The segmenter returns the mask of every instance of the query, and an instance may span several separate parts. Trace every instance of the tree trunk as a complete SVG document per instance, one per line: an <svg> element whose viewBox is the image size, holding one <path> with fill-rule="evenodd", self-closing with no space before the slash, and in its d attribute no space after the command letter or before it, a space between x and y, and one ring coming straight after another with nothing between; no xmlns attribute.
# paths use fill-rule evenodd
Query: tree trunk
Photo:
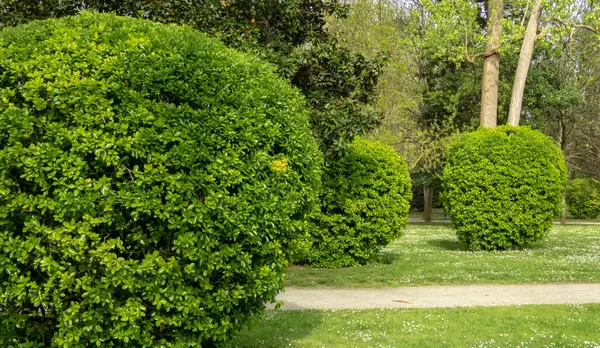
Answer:
<svg viewBox="0 0 600 348"><path fill-rule="evenodd" d="M432 220L432 214L433 194L434 188L432 187L424 186L423 190L424 194L424 210L423 217L425 222L431 222Z"/></svg>
<svg viewBox="0 0 600 348"><path fill-rule="evenodd" d="M498 94L498 89L500 56L498 52L502 31L503 5L503 0L488 0L488 35L487 39L483 65L482 88L481 105L480 122L481 126L488 128L494 128L497 124Z"/></svg>
<svg viewBox="0 0 600 348"><path fill-rule="evenodd" d="M557 136L557 144L560 148L563 155L565 159L567 158L566 153L566 137L567 135L564 124L564 115L562 111L559 111L559 121L558 119L559 130ZM563 189L562 196L561 214L560 216L561 226L566 224L567 215L566 194L566 189Z"/></svg>
<svg viewBox="0 0 600 348"><path fill-rule="evenodd" d="M542 11L542 5L541 0L536 0L526 31L521 50L518 63L513 86L508 118L508 125L517 126L519 125L522 106L522 103L527 76L537 36L537 31Z"/></svg>
<svg viewBox="0 0 600 348"><path fill-rule="evenodd" d="M566 224L567 216L566 196L566 191L564 190L563 189L562 200L561 219L561 225L565 225Z"/></svg>

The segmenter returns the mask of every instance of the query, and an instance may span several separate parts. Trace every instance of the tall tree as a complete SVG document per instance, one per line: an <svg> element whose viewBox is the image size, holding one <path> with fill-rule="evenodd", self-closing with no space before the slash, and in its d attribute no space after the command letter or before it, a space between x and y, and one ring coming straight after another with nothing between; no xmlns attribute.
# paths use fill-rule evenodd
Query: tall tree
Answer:
<svg viewBox="0 0 600 348"><path fill-rule="evenodd" d="M480 122L482 127L491 128L497 126L498 94L498 86L500 70L500 55L499 51L502 33L502 23L504 8L504 4L503 0L487 0L487 12L488 22L487 29L488 33L484 56L482 84Z"/></svg>
<svg viewBox="0 0 600 348"><path fill-rule="evenodd" d="M504 67L500 67L499 59L516 52L520 53L520 60L514 75L510 116L510 124L518 124L523 110L523 97L527 94L525 83L533 56L536 39L541 38L544 46L556 46L564 39L566 30L583 29L597 33L600 16L600 8L597 3L584 0L551 0L543 11L541 0L536 1L528 12L523 4L514 0L488 0L482 3L472 0L441 1L431 0L423 0L422 3L428 18L434 19L429 26L430 31L427 40L437 43L438 54L452 56L451 60L461 62L473 62L483 57L483 66L480 121L482 126L487 127L495 125L496 119L501 119L506 116L497 112L502 96L497 94L503 88L497 84L498 80L497 76L502 76ZM487 13L487 27L483 30L478 30L477 25L481 20L480 12ZM536 33L542 22L542 34ZM529 17L527 31L523 28ZM480 46L485 41L485 48ZM469 11L473 7L477 11ZM585 14L580 10L586 9Z"/></svg>
<svg viewBox="0 0 600 348"><path fill-rule="evenodd" d="M508 124L515 126L519 125L520 118L525 85L534 49L537 36L537 30L542 11L542 4L541 0L535 0L535 2L523 41L516 72L512 92L511 102L509 110L508 120Z"/></svg>

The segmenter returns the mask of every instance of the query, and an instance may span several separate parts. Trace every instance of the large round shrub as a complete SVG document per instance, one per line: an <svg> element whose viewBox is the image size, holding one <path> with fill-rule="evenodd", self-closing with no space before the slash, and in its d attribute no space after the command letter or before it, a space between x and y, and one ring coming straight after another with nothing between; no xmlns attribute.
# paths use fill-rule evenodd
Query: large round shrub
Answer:
<svg viewBox="0 0 600 348"><path fill-rule="evenodd" d="M172 347L205 346L228 338L249 316L260 311L280 290L289 247L315 198L313 187L318 184L320 156L311 136L302 98L266 65L249 56L243 55L189 28L164 25L110 15L85 13L76 17L32 23L0 32L0 345L84 347Z"/></svg>
<svg viewBox="0 0 600 348"><path fill-rule="evenodd" d="M561 152L551 139L539 132L525 127L502 126L491 129L480 129L475 132L462 135L452 145L449 152L449 159L443 174L443 196L445 207L457 231L458 238L466 243L471 249L498 250L522 247L543 237L551 227L553 218L560 210L562 193L566 180L566 166Z"/></svg>
<svg viewBox="0 0 600 348"><path fill-rule="evenodd" d="M593 219L600 215L600 181L590 178L580 178L570 181L567 187L567 197L566 195L568 209L570 213L574 218L583 219Z"/></svg>
<svg viewBox="0 0 600 348"><path fill-rule="evenodd" d="M312 245L308 254L308 262L316 266L327 267L340 267L361 265L372 259L382 247L401 235L403 226L407 223L409 204L412 198L411 183L406 164L391 147L380 143L357 138L345 156L329 164L323 177L323 191L321 201L321 210L313 216L314 225L311 234Z"/></svg>

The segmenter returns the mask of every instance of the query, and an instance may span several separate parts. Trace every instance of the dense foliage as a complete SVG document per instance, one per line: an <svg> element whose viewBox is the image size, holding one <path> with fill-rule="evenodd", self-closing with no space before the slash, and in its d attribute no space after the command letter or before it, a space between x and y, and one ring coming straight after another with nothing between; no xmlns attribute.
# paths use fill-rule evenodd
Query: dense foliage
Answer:
<svg viewBox="0 0 600 348"><path fill-rule="evenodd" d="M313 37L322 37L326 35L322 27L326 24L323 16L339 9L335 1L310 0L288 0L284 3L277 1L232 0L226 1L215 0L203 1L165 0L156 1L136 0L51 0L47 1L27 0L7 0L0 4L0 27L12 26L33 20L76 15L83 9L93 9L100 12L111 12L124 16L136 16L159 22L186 24L199 30L219 36L221 40L231 43L239 42L273 44L277 42L281 45L298 45Z"/></svg>
<svg viewBox="0 0 600 348"><path fill-rule="evenodd" d="M168 0L151 1L143 0L95 0L91 1L75 0L47 1L27 0L0 2L0 28L35 19L42 19L76 14L83 9L93 9L100 12L114 12L118 14L144 18L163 23L185 24L218 38L230 47L249 51L274 65L279 75L289 80L302 91L309 103L313 131L323 151L328 157L337 157L346 150L355 135L365 134L380 123L380 117L370 106L373 101L378 77L383 65L382 56L368 59L341 46L325 29L325 18L331 15L344 16L348 8L336 0L297 0L275 1L251 0L206 1Z"/></svg>
<svg viewBox="0 0 600 348"><path fill-rule="evenodd" d="M341 267L365 264L375 256L382 247L401 235L403 226L407 223L408 211L412 193L410 179L406 165L393 149L380 143L357 138L345 156L327 167L323 180L324 187L321 200L321 211L314 215L314 227L311 233L312 245L308 254L309 263L322 267Z"/></svg>
<svg viewBox="0 0 600 348"><path fill-rule="evenodd" d="M561 152L551 139L540 133L525 127L503 126L491 129L480 129L475 132L465 134L457 139L450 149L448 161L443 174L443 196L445 207L457 231L458 238L463 241L472 249L499 250L522 247L530 243L542 239L551 226L553 218L560 210L562 193L566 180L566 166Z"/></svg>
<svg viewBox="0 0 600 348"><path fill-rule="evenodd" d="M0 294L0 345L81 347L98 346L174 347L205 346L211 342L224 340L281 289L283 272L291 245L316 197L313 188L318 187L321 156L311 134L302 96L263 62L225 47L192 29L109 15L84 13L77 17L34 22L0 31Z"/></svg>
<svg viewBox="0 0 600 348"><path fill-rule="evenodd" d="M600 215L600 181L590 178L579 178L570 181L567 187L567 194L566 198L569 212L574 218L583 219L593 219Z"/></svg>
<svg viewBox="0 0 600 348"><path fill-rule="evenodd" d="M381 120L379 116L371 105L375 101L374 92L381 69L382 59L368 60L358 54L353 54L344 48L328 43L303 48L298 54L298 67L292 78L292 83L300 89L306 97L312 109L311 118L314 134L326 156L336 158L342 155L355 137L366 133L378 126Z"/></svg>

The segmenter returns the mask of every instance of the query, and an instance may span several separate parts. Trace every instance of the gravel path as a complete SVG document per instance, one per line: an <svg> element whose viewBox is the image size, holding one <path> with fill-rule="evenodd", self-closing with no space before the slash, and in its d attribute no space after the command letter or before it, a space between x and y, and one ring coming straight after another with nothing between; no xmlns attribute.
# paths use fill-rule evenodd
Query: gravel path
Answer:
<svg viewBox="0 0 600 348"><path fill-rule="evenodd" d="M362 309L385 308L420 308L518 305L535 304L571 304L600 303L600 283L594 284L544 284L500 285L435 286L370 289L318 289L286 288L285 292L278 295L277 300L285 302L281 309Z"/></svg>

